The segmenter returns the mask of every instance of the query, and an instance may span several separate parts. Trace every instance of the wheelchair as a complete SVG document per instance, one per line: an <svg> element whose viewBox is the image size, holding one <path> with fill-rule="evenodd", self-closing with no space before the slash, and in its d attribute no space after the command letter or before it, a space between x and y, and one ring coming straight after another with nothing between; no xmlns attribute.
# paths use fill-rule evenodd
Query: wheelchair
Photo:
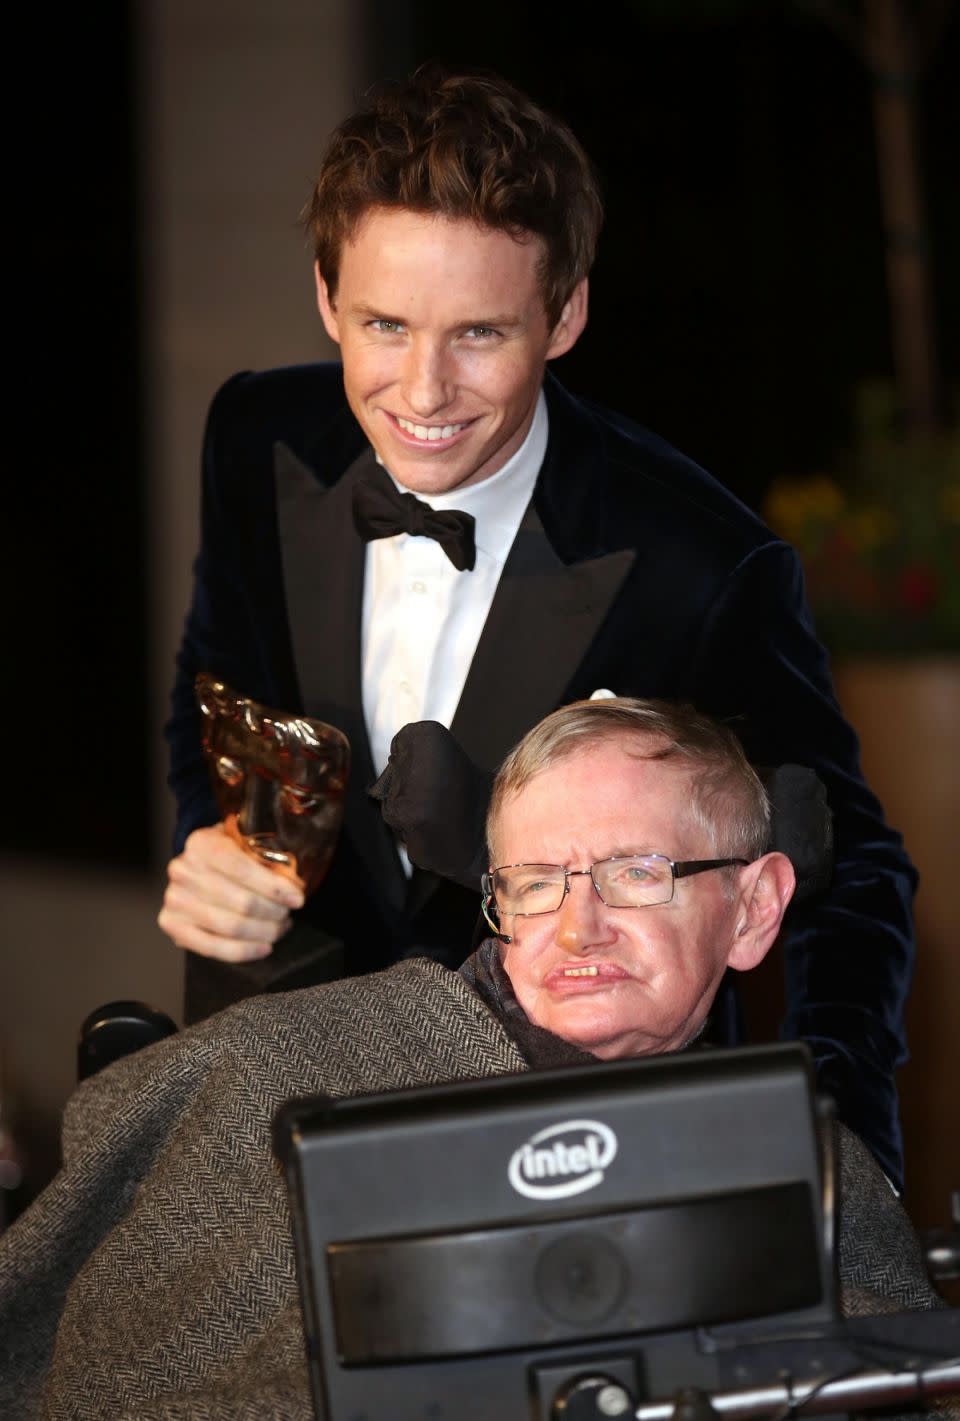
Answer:
<svg viewBox="0 0 960 1421"><path fill-rule="evenodd" d="M819 1331L808 1323L805 1335L790 1335L788 1327L733 1348L720 1369L688 1367L687 1361L667 1363L658 1360L652 1385L638 1390L635 1365L622 1346L591 1348L588 1334L580 1340L577 1307L571 1303L564 1348L554 1363L532 1362L532 1415L545 1421L600 1421L603 1417L632 1415L644 1421L707 1421L720 1415L774 1417L798 1413L840 1415L852 1407L860 1409L918 1404L942 1395L960 1395L960 1368L954 1366L922 1367L923 1354L941 1346L939 1334L948 1335L938 1314L900 1315L862 1327L853 1342L831 1335L829 1316L815 1314ZM308 1333L317 1414L333 1421L367 1407L389 1404L391 1381L386 1395L363 1393L363 1361L396 1361L415 1397L430 1396L431 1376L418 1376L437 1341L413 1339L413 1357L383 1357L377 1352L396 1331L389 1318L358 1339L348 1382L360 1378L360 1391L329 1398L315 1363L323 1348L323 1335L317 1331L317 1316L335 1305L318 1301L315 1280L323 1275L322 1260L306 1257L304 1240L322 1230L309 1194L309 1167L305 1156L290 1168L291 1141L318 1137L321 1149L327 1148L326 1126L339 1124L336 1103L310 1102L286 1108L276 1128L275 1150L288 1167L298 1253L298 1265ZM783 847L797 866L801 895L819 892L829 871L831 828L824 797L802 777L799 781L780 771L776 794L775 847ZM78 1077L84 1080L120 1057L176 1032L172 1019L136 1001L111 1002L89 1014L81 1028L78 1052ZM924 1238L928 1270L934 1284L960 1276L960 1196L954 1200L954 1225ZM703 1295L684 1300L684 1344L675 1333L661 1343L664 1355L687 1346L691 1356L708 1332L698 1324L698 1310L706 1307ZM365 1249L359 1250L354 1294L347 1287L338 1328L343 1346L344 1318L357 1315L350 1298L379 1296L379 1284L366 1272ZM413 1289L430 1292L435 1286L406 1239L384 1264L394 1268L413 1268ZM577 1275L587 1264L559 1235L551 1244L562 1261L557 1274L561 1296L564 1278ZM828 1162L822 1169L822 1228L806 1239L814 1255L829 1232L831 1174ZM476 1082L467 1091L473 1097L466 1113L468 1137L476 1117L476 1091L501 1090L497 1082ZM874 1356L898 1355L899 1365L863 1368L862 1348L872 1349ZM489 1343L490 1354L500 1346L517 1361L518 1345L499 1333ZM398 1136L397 1149L410 1151L409 1118ZM410 1238L418 1238L429 1226L429 1219L421 1218L411 1225ZM370 1106L377 1115L379 1148L383 1137L383 1101ZM802 1266L801 1249L784 1262L788 1271ZM333 1131L334 1143L349 1149L358 1137L350 1130L345 1144ZM682 1231L690 1227L686 1204L676 1225ZM337 1373L336 1358L326 1357L326 1376ZM345 1191L353 1207L361 1206L361 1194ZM495 1251L495 1240L484 1238L478 1249ZM451 1300L441 1325L448 1328L454 1308ZM457 1123L456 1089L451 1088L453 1123ZM695 1382L688 1386L675 1385L680 1375ZM469 1386L470 1366L465 1364L464 1384ZM913 1364L902 1364L913 1346ZM467 1191L472 1171L468 1170L463 1183ZM345 1257L342 1236L338 1256ZM937 1336L932 1342L930 1317ZM554 1301L547 1311L563 1307ZM351 1105L352 1123L359 1118ZM723 1220L714 1232L724 1233ZM320 1115L319 1135L313 1130ZM411 1409L410 1416L428 1413Z"/></svg>

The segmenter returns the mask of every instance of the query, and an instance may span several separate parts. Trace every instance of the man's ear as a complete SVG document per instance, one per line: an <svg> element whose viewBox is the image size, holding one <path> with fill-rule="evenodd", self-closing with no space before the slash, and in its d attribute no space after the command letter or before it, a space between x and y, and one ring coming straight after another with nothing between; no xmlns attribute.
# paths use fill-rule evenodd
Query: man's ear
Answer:
<svg viewBox="0 0 960 1421"><path fill-rule="evenodd" d="M339 322L335 306L330 294L328 286L319 269L319 264L315 261L314 268L318 308L328 335L335 343L340 344Z"/></svg>
<svg viewBox="0 0 960 1421"><path fill-rule="evenodd" d="M734 969L744 971L756 967L764 958L778 935L786 909L793 895L796 881L792 863L782 852L772 852L754 861L740 871L740 883L734 920L734 937L726 965Z"/></svg>
<svg viewBox="0 0 960 1421"><path fill-rule="evenodd" d="M583 278L574 289L564 305L559 318L550 335L550 340L546 354L546 359L552 359L564 354L573 347L586 325L588 313L588 278Z"/></svg>

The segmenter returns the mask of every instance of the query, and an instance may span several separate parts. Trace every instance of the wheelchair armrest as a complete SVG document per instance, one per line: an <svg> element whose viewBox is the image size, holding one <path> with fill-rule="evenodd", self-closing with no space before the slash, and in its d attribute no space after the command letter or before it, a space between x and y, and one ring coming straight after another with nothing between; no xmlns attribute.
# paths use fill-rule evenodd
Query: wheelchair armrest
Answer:
<svg viewBox="0 0 960 1421"><path fill-rule="evenodd" d="M178 1031L175 1022L167 1014L139 1001L119 1000L101 1005L87 1016L81 1026L79 1035L77 1077L81 1081L91 1076L108 1064L144 1046L152 1044Z"/></svg>

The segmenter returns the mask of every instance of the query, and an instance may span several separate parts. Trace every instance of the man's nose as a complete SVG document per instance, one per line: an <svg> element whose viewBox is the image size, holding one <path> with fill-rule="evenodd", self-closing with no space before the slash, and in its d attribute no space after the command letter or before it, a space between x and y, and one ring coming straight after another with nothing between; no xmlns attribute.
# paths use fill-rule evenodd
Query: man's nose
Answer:
<svg viewBox="0 0 960 1421"><path fill-rule="evenodd" d="M567 952L581 952L610 940L611 934L606 918L606 909L596 890L589 874L576 874L569 877L569 888L557 913L556 942Z"/></svg>
<svg viewBox="0 0 960 1421"><path fill-rule="evenodd" d="M449 354L438 342L414 338L405 353L401 389L405 402L412 413L426 419L441 412L452 403L456 389L452 374L452 362Z"/></svg>

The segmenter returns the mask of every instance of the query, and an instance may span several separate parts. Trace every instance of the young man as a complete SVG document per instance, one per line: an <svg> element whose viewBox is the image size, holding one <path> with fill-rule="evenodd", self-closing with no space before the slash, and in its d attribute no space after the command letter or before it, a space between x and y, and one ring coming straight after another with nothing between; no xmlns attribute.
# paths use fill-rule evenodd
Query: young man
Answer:
<svg viewBox="0 0 960 1421"><path fill-rule="evenodd" d="M589 165L573 134L501 80L420 73L341 125L329 146L310 209L321 317L341 348L343 363L235 376L214 399L205 439L203 535L168 731L180 820L161 926L188 954L187 1019L244 994L368 970L420 952L455 965L475 923L475 896L406 864L367 789L386 763L393 735L408 722L440 721L479 769L492 772L510 745L550 709L600 690L688 701L734 725L753 763L811 765L826 786L836 821L836 868L831 894L795 924L786 947L787 1035L810 1041L822 1083L895 1181L902 1170L893 1071L904 1055L902 1011L912 966L912 868L859 773L856 741L834 699L825 653L813 634L796 555L708 475L636 424L572 397L545 371L582 333L601 208ZM267 705L325 720L347 733L354 755L342 836L326 882L286 932L303 895L247 856L220 831L201 753L193 680L203 670ZM333 962L329 939L344 945L343 962Z"/></svg>
<svg viewBox="0 0 960 1421"><path fill-rule="evenodd" d="M496 781L491 811L487 909L498 929L456 973L425 957L370 976L246 1002L103 1071L80 1087L66 1114L62 1174L0 1241L0 1401L10 1415L165 1416L311 1418L287 1200L271 1147L271 1117L285 1099L319 1092L343 1096L595 1061L690 1049L708 1032L711 1002L725 968L748 971L770 950L793 890L793 869L782 853L762 851L770 829L766 797L732 733L681 707L626 700L575 703L546 718L511 755ZM840 1126L837 1250L843 1310L850 1314L943 1306L931 1288L907 1216L861 1141Z"/></svg>

